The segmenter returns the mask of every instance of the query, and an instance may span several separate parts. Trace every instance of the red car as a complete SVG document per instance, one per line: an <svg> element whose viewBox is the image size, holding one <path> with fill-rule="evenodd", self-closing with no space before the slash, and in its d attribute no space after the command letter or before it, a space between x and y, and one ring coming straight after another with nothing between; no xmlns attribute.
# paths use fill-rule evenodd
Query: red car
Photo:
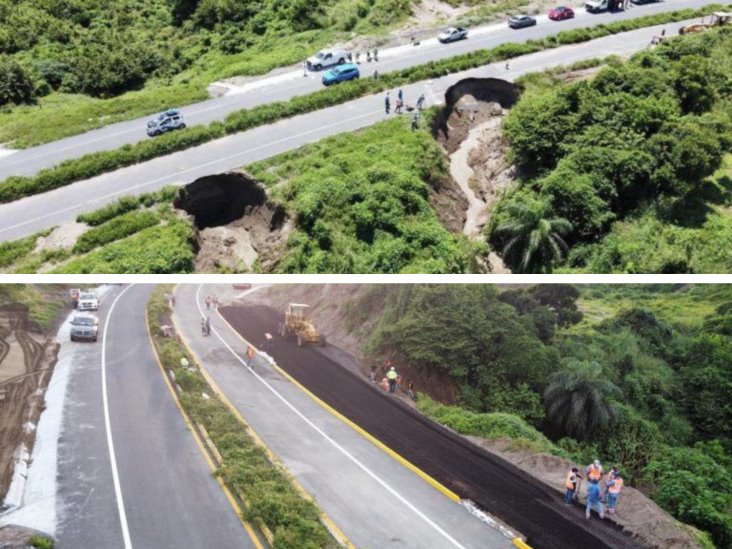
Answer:
<svg viewBox="0 0 732 549"><path fill-rule="evenodd" d="M549 19L556 21L574 18L574 13L572 9L568 7L564 6L560 6L551 10L548 15Z"/></svg>

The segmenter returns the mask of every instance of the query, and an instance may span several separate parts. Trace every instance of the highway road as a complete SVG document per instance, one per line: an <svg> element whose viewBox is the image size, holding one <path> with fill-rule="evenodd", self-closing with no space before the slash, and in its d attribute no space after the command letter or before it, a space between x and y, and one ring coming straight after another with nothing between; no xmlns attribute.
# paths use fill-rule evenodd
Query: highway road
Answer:
<svg viewBox="0 0 732 549"><path fill-rule="evenodd" d="M167 185L183 185L204 176L233 170L252 162L264 159L340 133L354 131L385 119L382 96L372 95L319 111L294 117L233 135L163 157L105 174L42 194L0 205L0 241L18 239L49 227L73 221L79 213L96 209L123 196L153 191ZM505 70L504 64L485 66L430 81L416 83L403 88L407 101L425 92L428 104L442 103L445 89L466 77L491 77L512 80L525 73L543 70L550 67L613 54L628 55L646 48L652 36L666 29L667 36L673 35L684 22L646 28L602 38L585 43L548 50L514 59L510 63L510 70Z"/></svg>
<svg viewBox="0 0 732 549"><path fill-rule="evenodd" d="M625 12L596 14L589 14L581 7L576 7L576 19L559 22L550 21L545 15L539 16L536 27L518 30L509 29L504 22L472 29L467 40L446 45L441 44L434 38L422 41L418 47L409 44L383 50L379 54L379 63L362 63L363 76L371 76L374 70L384 73L480 49L491 48L503 43L537 39L565 30L589 26L684 8L698 8L715 2L711 0L668 0L664 2L635 6ZM53 166L64 160L93 152L113 149L149 138L145 132L147 117L114 124L82 134L16 152L0 159L0 180L12 175L33 175L41 169ZM315 72L304 78L301 69L287 68L253 79L224 96L189 105L182 108L188 126L222 120L231 112L275 101L281 101L321 89L320 74Z"/></svg>
<svg viewBox="0 0 732 549"><path fill-rule="evenodd" d="M486 549L513 547L511 535L489 526L444 494L312 400L308 395L267 364L258 364L248 369L241 359L245 350L242 342L217 314L210 312L212 336L203 338L200 333L200 320L205 308L201 305L208 292L222 293L221 286L181 284L176 291L175 323L179 333L187 340L201 366L206 369L222 392L309 494L313 496L320 508L359 549L405 548Z"/></svg>
<svg viewBox="0 0 732 549"><path fill-rule="evenodd" d="M249 549L256 547L218 484L168 390L148 339L145 321L145 307L153 285L114 287L104 296L99 313L101 329L106 331L106 342L101 336L97 343L62 342L62 355L68 358L68 380L57 447L56 483L46 483L47 497L36 497L42 502L56 501L52 509L34 509L24 523L34 527L33 517L40 521L42 514L55 514L55 531L58 549L101 548L196 548L219 547Z"/></svg>

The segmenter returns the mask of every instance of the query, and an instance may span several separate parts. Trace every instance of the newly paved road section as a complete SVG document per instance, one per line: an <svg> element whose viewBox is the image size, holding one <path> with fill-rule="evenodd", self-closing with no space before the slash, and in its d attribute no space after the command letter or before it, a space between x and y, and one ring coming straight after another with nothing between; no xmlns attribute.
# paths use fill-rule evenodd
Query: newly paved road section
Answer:
<svg viewBox="0 0 732 549"><path fill-rule="evenodd" d="M198 286L184 284L178 287L175 315L177 325L206 369L231 402L300 483L316 500L319 506L359 549L408 548L507 548L513 546L508 538L483 523L325 410L269 366L247 369L232 352L245 353L242 342L215 313L211 312L213 335L204 338L200 334L200 314L198 307L207 291L216 291L215 287L204 286L197 299Z"/></svg>
<svg viewBox="0 0 732 549"><path fill-rule="evenodd" d="M0 241L21 238L52 226L71 221L80 213L96 209L123 196L153 191L167 185L182 185L201 177L232 170L252 162L268 158L339 133L353 131L384 120L383 99L380 95L367 97L230 136L199 146L80 182L42 194L0 205ZM512 60L508 72L503 64L482 67L427 82L417 83L403 88L407 100L412 100L425 92L428 104L443 102L445 89L466 77L496 77L511 80L523 74L577 61L614 54L625 55L647 48L652 36L667 27L667 36L673 35L682 23L672 25L652 27L611 36L581 44L544 51ZM410 123L405 116L404 124Z"/></svg>
<svg viewBox="0 0 732 549"><path fill-rule="evenodd" d="M277 338L272 354L279 365L318 397L462 497L471 499L481 507L521 531L532 546L546 549L643 547L607 521L586 520L579 506L565 508L560 494L548 486L533 480L518 468L433 422L326 357L313 346L302 348L294 341ZM248 341L262 341L264 332L277 333L278 323L282 321L282 313L265 306L233 306L221 308L221 313Z"/></svg>
<svg viewBox="0 0 732 549"><path fill-rule="evenodd" d="M104 420L104 406L102 394L102 367L106 367L109 415L120 489L129 533L129 548L200 548L217 547L250 549L254 546L210 470L181 416L165 383L148 340L144 315L147 299L153 286L134 286L124 292L108 318L109 307L121 291L120 287L104 297L101 323L109 323L105 366L102 361L102 343L73 343L76 347L65 407L58 463L58 549L98 548L112 549L125 547Z"/></svg>
<svg viewBox="0 0 732 549"><path fill-rule="evenodd" d="M371 76L374 70L384 73L480 49L491 48L506 42L520 42L552 35L562 30L589 26L684 8L697 8L714 2L710 0L670 0L663 2L634 7L625 12L591 15L578 6L575 19L561 22L552 22L544 15L539 17L537 26L528 29L512 30L502 23L474 29L467 40L447 45L439 44L435 39L425 40L417 47L409 45L387 49L380 52L378 63L365 63L365 56L362 66L364 76ZM97 151L113 149L148 138L145 129L148 117L111 125L100 129L21 151L0 159L0 181L10 175L31 175L43 168L54 166L64 160ZM189 126L224 119L230 112L271 102L285 100L321 89L321 74L313 73L305 79L301 70L286 70L254 79L240 92L190 105L182 109Z"/></svg>

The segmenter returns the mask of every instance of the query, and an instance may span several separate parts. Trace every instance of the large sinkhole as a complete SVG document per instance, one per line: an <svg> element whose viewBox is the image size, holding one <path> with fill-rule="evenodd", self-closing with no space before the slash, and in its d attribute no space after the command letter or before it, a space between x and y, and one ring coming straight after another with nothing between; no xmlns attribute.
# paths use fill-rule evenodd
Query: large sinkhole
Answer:
<svg viewBox="0 0 732 549"><path fill-rule="evenodd" d="M280 207L270 207L267 202L267 192L261 184L241 173L234 172L203 177L181 188L173 203L175 208L183 210L192 216L196 225L199 230L226 225L256 213L260 214L266 212L270 231L279 229L285 220L285 211Z"/></svg>

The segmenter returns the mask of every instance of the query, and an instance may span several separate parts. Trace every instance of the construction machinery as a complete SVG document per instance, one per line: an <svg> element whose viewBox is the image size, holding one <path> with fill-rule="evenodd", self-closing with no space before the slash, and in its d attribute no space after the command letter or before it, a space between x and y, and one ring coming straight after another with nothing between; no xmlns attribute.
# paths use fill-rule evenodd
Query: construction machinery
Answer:
<svg viewBox="0 0 732 549"><path fill-rule="evenodd" d="M286 339L295 334L298 346L302 347L307 343L316 343L324 347L326 344L326 339L324 335L319 333L315 326L307 317L307 311L310 306L305 304L289 303L285 312L285 318L284 322L279 324L278 329L280 335Z"/></svg>
<svg viewBox="0 0 732 549"><path fill-rule="evenodd" d="M693 34L705 31L712 28L728 25L732 22L732 12L714 12L711 16L710 23L704 23L702 18L702 23L693 24L682 27L678 30L680 35L684 35Z"/></svg>

